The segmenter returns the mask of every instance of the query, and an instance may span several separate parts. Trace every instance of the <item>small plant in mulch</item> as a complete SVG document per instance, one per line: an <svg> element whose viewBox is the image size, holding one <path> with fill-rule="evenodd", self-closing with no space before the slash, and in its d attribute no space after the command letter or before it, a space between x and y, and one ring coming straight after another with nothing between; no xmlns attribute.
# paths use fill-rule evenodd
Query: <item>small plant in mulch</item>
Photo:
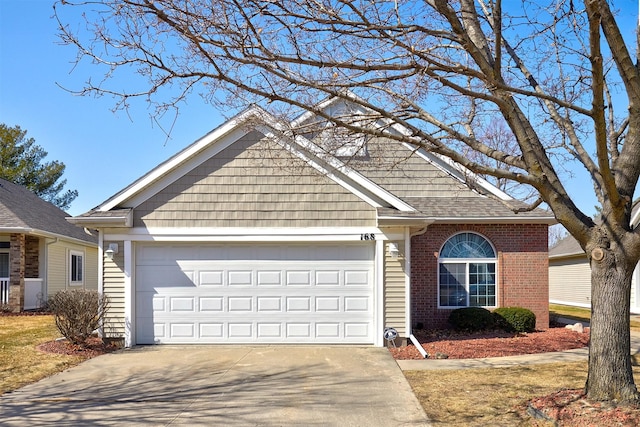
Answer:
<svg viewBox="0 0 640 427"><path fill-rule="evenodd" d="M54 315L56 325L61 334L69 341L74 344L82 346L86 344L93 333L100 325L109 307L109 300L107 296L93 290L76 289L59 291L48 300L49 307Z"/></svg>
<svg viewBox="0 0 640 427"><path fill-rule="evenodd" d="M448 320L455 330L462 331L472 332L492 329L495 325L494 317L490 311L481 307L464 307L451 311Z"/></svg>
<svg viewBox="0 0 640 427"><path fill-rule="evenodd" d="M640 408L635 405L617 405L611 402L595 402L587 399L582 389L564 389L557 392L530 400L524 410L530 417L559 426L583 427L592 426L606 427L611 426L640 426Z"/></svg>

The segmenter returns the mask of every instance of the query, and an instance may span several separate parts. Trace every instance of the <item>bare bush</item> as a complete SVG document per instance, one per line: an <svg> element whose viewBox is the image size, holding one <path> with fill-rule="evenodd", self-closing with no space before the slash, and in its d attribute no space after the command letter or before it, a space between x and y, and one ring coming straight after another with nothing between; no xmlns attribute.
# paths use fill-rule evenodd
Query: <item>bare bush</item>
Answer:
<svg viewBox="0 0 640 427"><path fill-rule="evenodd" d="M64 290L57 293L50 298L48 302L49 308L54 315L56 325L61 334L71 342L75 344L83 345L86 341L101 324L109 306L109 301L108 297L93 290L76 289L72 290Z"/></svg>

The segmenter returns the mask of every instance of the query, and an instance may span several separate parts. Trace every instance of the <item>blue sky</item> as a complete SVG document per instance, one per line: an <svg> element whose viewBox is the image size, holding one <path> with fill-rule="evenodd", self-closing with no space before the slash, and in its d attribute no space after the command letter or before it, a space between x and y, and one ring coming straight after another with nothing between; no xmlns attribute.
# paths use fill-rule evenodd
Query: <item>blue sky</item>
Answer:
<svg viewBox="0 0 640 427"><path fill-rule="evenodd" d="M58 160L66 164L67 189L76 189L80 193L67 212L73 215L81 214L96 206L162 162L223 122L223 115L197 97L192 97L182 108L169 140L157 124L152 123L145 106L139 105L128 112L112 112L113 99L76 96L58 86L79 90L83 82L80 73L72 73L75 52L73 48L58 44L56 22L53 18L52 0L0 0L0 122L12 126L19 125L48 152L47 161ZM579 172L569 185L569 190L579 206L588 214L594 213L595 200L589 179L585 174ZM635 1L624 1L625 7L634 7L633 17L637 16Z"/></svg>
<svg viewBox="0 0 640 427"><path fill-rule="evenodd" d="M73 48L58 45L56 22L53 18L52 0L0 0L0 122L12 126L18 125L48 153L46 161L59 160L66 165L64 177L67 181L66 189L76 189L80 193L67 212L73 215L81 214L96 206L162 162L223 122L223 116L195 96L192 105L183 106L169 141L160 128L151 122L145 106L132 109L128 115L124 112L112 113L113 99L75 96L57 85L79 90L82 84L81 75L70 74L75 54Z"/></svg>

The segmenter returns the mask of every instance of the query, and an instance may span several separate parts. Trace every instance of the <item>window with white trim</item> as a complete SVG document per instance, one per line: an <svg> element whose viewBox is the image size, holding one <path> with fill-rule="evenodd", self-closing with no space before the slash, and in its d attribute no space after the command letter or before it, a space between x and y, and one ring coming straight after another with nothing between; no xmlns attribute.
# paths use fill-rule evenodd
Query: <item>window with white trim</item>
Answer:
<svg viewBox="0 0 640 427"><path fill-rule="evenodd" d="M70 251L70 285L78 286L83 284L84 258L84 253L75 251Z"/></svg>
<svg viewBox="0 0 640 427"><path fill-rule="evenodd" d="M447 308L476 306L485 307L495 307L497 294L496 271L497 260L495 250L489 241L478 233L464 232L455 235L447 240L441 250L438 262L438 307Z"/></svg>

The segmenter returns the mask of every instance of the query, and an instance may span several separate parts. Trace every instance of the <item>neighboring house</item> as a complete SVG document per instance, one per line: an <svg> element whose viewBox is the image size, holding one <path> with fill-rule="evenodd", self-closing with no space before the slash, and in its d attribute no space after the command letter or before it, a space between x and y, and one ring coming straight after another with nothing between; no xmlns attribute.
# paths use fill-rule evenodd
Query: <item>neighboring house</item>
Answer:
<svg viewBox="0 0 640 427"><path fill-rule="evenodd" d="M497 198L521 207L494 186L445 160L411 146L365 136L346 138L338 130L292 136L279 121L259 107L252 107L208 134L87 213L68 219L76 225L98 229L101 255L100 288L110 297L111 306L104 332L107 337L123 337L126 345L161 343L338 343L384 345L383 332L386 327L395 327L400 337L407 337L413 328L445 328L450 311L465 306L526 306L535 312L539 328L548 328L548 275L547 227L556 221L549 212L539 210L515 214ZM333 99L326 103L327 114L357 114L354 107ZM333 157L320 147L332 143L338 148ZM297 123L315 118L306 114ZM465 184L472 181L475 191Z"/></svg>
<svg viewBox="0 0 640 427"><path fill-rule="evenodd" d="M589 308L591 307L591 271L587 256L575 238L569 235L549 249L549 299L550 303ZM630 309L632 313L640 314L640 269L636 268L632 277L631 300ZM640 222L640 200L636 200L632 209L631 224L635 226Z"/></svg>
<svg viewBox="0 0 640 427"><path fill-rule="evenodd" d="M43 200L25 188L0 178L0 304L12 311L28 310L41 307L48 297L60 290L70 288L81 288L98 289L98 261L97 232L92 235L66 221L67 214L56 206Z"/></svg>

